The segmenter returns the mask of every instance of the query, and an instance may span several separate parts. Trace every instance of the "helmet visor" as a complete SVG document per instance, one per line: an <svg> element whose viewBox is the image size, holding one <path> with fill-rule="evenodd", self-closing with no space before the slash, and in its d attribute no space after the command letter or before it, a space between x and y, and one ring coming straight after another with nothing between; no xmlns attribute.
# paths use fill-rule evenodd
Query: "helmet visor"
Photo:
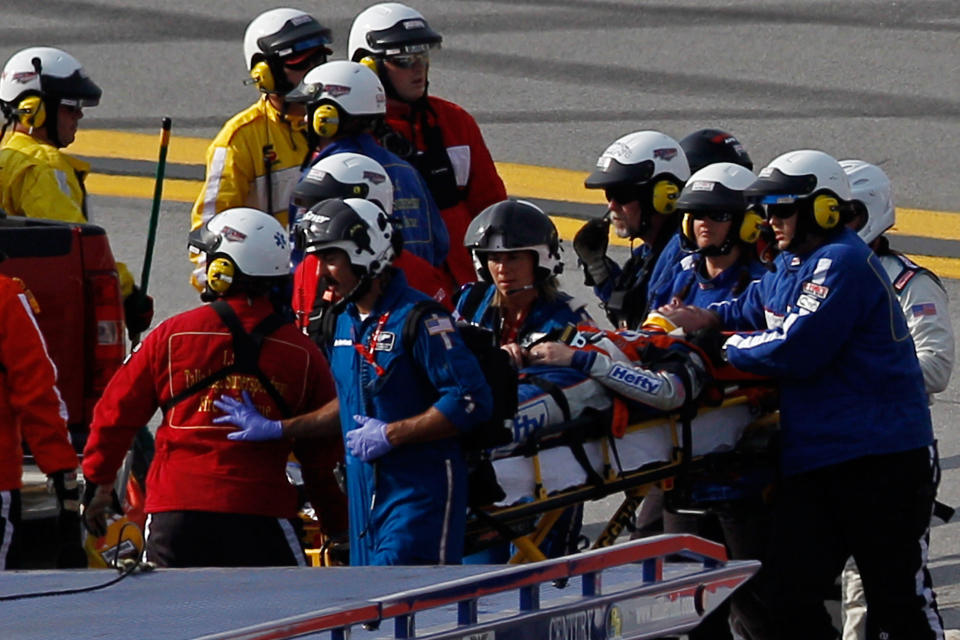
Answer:
<svg viewBox="0 0 960 640"><path fill-rule="evenodd" d="M298 207L309 208L321 201L332 198L358 198L367 199L369 192L369 185L362 183L346 183L338 181L331 173L326 172L321 176L311 176L307 179L300 182L294 189L291 196L291 202Z"/></svg>
<svg viewBox="0 0 960 640"><path fill-rule="evenodd" d="M303 53L319 47L327 54L332 53L331 49L326 46L332 42L332 35L331 30L321 25L313 19L303 20L307 16L301 16L299 24L295 24L297 19L288 20L278 32L261 37L257 41L258 48L268 56L274 56L281 59Z"/></svg>
<svg viewBox="0 0 960 640"><path fill-rule="evenodd" d="M78 70L67 77L59 77L43 76L43 87L46 94L59 99L68 106L77 107L90 107L98 105L102 94L102 89L80 70Z"/></svg>
<svg viewBox="0 0 960 640"><path fill-rule="evenodd" d="M586 179L585 184L586 188L594 189L605 188L613 185L624 184L637 184L649 181L653 177L654 167L654 160L644 160L638 163L625 165L609 156L602 156L598 162L596 170Z"/></svg>
<svg viewBox="0 0 960 640"><path fill-rule="evenodd" d="M811 194L817 185L817 178L814 174L796 175L789 175L776 168L771 170L764 169L757 180L743 192L747 199L762 204L787 204Z"/></svg>
<svg viewBox="0 0 960 640"><path fill-rule="evenodd" d="M385 55L393 55L405 53L421 53L431 48L439 47L442 41L442 36L428 26L425 20L414 18L413 19L403 20L386 29L367 32L366 39L370 49Z"/></svg>

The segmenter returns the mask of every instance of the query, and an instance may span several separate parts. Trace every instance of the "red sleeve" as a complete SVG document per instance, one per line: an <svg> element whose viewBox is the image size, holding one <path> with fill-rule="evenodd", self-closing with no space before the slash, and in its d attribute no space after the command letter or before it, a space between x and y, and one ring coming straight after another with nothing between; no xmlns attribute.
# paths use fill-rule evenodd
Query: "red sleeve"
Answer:
<svg viewBox="0 0 960 640"><path fill-rule="evenodd" d="M467 140L471 150L471 168L466 200L466 204L471 217L476 217L482 210L491 205L507 198L505 186L497 171L491 155L477 123L469 113L462 111L462 132Z"/></svg>
<svg viewBox="0 0 960 640"><path fill-rule="evenodd" d="M322 531L330 536L345 533L348 529L346 496L337 484L333 472L337 462L343 462L345 450L339 433L336 438L322 439L301 439L294 442L294 454L300 462L302 475L307 496L317 515ZM299 408L302 414L325 405L335 397L335 390L329 367L324 357L318 351L311 377L317 382L313 386L313 395L309 406Z"/></svg>
<svg viewBox="0 0 960 640"><path fill-rule="evenodd" d="M155 388L156 373L152 370L153 351L163 344L161 325L152 331L131 353L109 382L103 395L95 406L91 429L84 451L82 465L84 476L100 486L112 484L137 431L149 422L159 405Z"/></svg>
<svg viewBox="0 0 960 640"><path fill-rule="evenodd" d="M20 425L20 430L42 471L48 474L56 471L76 469L78 463L77 457L69 440L66 423L67 410L56 386L56 368L47 351L44 341L32 312L28 298L21 285L6 277L0 277L0 361L5 369L6 394L13 414Z"/></svg>

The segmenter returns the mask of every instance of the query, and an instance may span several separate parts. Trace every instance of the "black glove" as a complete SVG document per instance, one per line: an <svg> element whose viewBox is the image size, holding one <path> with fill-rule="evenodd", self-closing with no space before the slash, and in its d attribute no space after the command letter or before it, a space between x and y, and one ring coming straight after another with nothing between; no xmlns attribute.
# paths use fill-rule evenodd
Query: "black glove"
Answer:
<svg viewBox="0 0 960 640"><path fill-rule="evenodd" d="M58 547L57 568L87 568L87 557L82 545L81 517L79 512L80 504L80 496L79 487L75 470L57 471L50 475L56 494L58 505L57 525Z"/></svg>
<svg viewBox="0 0 960 640"><path fill-rule="evenodd" d="M124 300L124 317L127 328L129 338L134 342L139 336L139 335L149 327L152 321L154 312L154 303L152 297L142 292L140 288L135 286L130 295Z"/></svg>
<svg viewBox="0 0 960 640"><path fill-rule="evenodd" d="M606 256L609 240L610 220L606 217L593 219L584 224L574 237L573 244L574 249L584 269L586 277L585 284L599 286L610 276L609 260Z"/></svg>

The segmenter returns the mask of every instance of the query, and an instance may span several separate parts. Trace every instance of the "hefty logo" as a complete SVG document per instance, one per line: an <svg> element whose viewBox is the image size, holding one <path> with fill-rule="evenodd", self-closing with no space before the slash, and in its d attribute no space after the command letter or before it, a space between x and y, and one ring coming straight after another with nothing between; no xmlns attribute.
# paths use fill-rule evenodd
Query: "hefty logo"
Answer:
<svg viewBox="0 0 960 640"><path fill-rule="evenodd" d="M614 364L607 374L607 377L648 394L655 394L662 386L663 382L655 377L624 366L619 364Z"/></svg>
<svg viewBox="0 0 960 640"><path fill-rule="evenodd" d="M653 150L653 157L666 161L670 161L678 155L678 150L675 148L661 148Z"/></svg>
<svg viewBox="0 0 960 640"><path fill-rule="evenodd" d="M548 410L545 401L541 400L531 405L521 408L517 413L514 420L514 438L515 442L522 442L532 434L543 428L546 423L548 415Z"/></svg>

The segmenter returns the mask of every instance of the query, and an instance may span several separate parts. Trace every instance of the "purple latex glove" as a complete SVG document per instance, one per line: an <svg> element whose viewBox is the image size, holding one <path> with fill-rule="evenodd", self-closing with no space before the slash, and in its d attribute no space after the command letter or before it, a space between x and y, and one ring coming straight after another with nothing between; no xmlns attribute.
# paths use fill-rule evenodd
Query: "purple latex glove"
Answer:
<svg viewBox="0 0 960 640"><path fill-rule="evenodd" d="M280 420L270 420L261 415L253 404L248 393L243 391L243 402L226 395L223 395L213 403L215 407L223 411L226 415L215 417L212 421L216 424L232 424L238 426L240 430L228 433L226 438L236 441L249 441L254 442L279 439L283 437L282 426Z"/></svg>
<svg viewBox="0 0 960 640"><path fill-rule="evenodd" d="M393 446L389 441L386 434L387 423L378 419L355 414L354 419L361 427L347 432L345 442L350 453L361 460L367 462L377 459L392 450Z"/></svg>

